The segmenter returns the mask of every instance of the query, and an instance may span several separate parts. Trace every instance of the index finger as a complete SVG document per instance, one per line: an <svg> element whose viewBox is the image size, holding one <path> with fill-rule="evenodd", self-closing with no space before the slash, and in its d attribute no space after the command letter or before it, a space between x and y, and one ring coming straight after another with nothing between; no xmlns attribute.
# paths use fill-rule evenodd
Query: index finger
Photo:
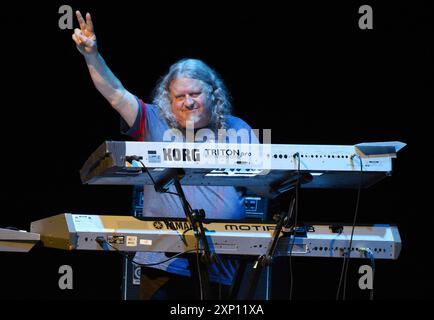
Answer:
<svg viewBox="0 0 434 320"><path fill-rule="evenodd" d="M81 31L84 32L86 28L86 24L80 12L80 11L77 10L76 13L77 19L79 23Z"/></svg>
<svg viewBox="0 0 434 320"><path fill-rule="evenodd" d="M91 32L92 34L93 32L93 22L92 22L90 13L87 13L86 16L87 31Z"/></svg>

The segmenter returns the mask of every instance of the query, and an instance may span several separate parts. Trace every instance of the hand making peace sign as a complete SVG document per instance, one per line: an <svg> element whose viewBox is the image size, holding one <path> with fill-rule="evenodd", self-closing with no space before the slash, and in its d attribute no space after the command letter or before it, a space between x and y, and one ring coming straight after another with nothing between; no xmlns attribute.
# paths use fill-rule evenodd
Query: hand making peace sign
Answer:
<svg viewBox="0 0 434 320"><path fill-rule="evenodd" d="M86 15L86 22L83 18L80 11L76 11L76 15L81 29L76 28L72 37L75 42L80 53L84 55L92 55L97 53L97 49L96 36L93 30L93 24L91 18L91 16L88 12Z"/></svg>

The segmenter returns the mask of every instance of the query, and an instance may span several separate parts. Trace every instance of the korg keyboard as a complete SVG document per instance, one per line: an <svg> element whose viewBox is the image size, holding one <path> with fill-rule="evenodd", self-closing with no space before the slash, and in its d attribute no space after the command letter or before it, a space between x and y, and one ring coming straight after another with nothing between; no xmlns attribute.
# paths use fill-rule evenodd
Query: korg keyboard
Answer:
<svg viewBox="0 0 434 320"><path fill-rule="evenodd" d="M91 184L115 185L119 184L136 185L153 184L149 174L156 180L163 179L175 169L180 168L184 172L181 185L206 185L258 187L280 188L286 184L290 184L301 175L301 182L304 188L357 188L361 184L364 189L392 174L392 160L406 144L399 142L365 143L354 145L297 145L275 144L222 144L155 142L107 141L94 151L80 170L82 183Z"/></svg>

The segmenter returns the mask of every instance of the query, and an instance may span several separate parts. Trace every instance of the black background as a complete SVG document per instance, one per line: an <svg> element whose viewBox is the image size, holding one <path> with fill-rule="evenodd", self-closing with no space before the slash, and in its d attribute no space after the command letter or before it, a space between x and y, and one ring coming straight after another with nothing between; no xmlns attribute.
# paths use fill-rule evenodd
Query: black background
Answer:
<svg viewBox="0 0 434 320"><path fill-rule="evenodd" d="M376 299L432 299L432 263L431 155L433 88L433 4L428 1L395 2L305 1L283 5L279 2L184 2L154 4L135 1L64 1L8 3L2 7L2 145L2 210L0 226L14 226L28 231L32 221L64 212L128 215L131 209L131 188L123 186L89 186L81 184L78 172L87 157L105 140L126 140L119 132L119 117L93 86L83 59L71 38L72 30L61 30L58 25L60 5L66 4L92 14L100 52L112 70L127 89L147 101L156 82L176 60L186 57L202 59L221 74L233 97L234 113L255 128L272 128L272 143L303 144L350 144L373 141L401 141L409 144L399 154L391 177L362 192L358 223L390 223L398 225L403 243L401 255L397 261L376 261L375 293ZM121 259L116 253L86 252L66 252L37 247L27 254L1 253L0 281L2 298L97 299L120 299ZM334 299L340 273L341 260L307 258L294 260L295 299ZM299 220L322 222L351 222L354 213L356 190L302 190ZM351 261L348 299L368 299L368 294L357 287L357 268L368 261ZM69 263L74 269L74 289L69 291L58 290L58 267ZM374 12L374 30L360 30L358 7L370 3Z"/></svg>

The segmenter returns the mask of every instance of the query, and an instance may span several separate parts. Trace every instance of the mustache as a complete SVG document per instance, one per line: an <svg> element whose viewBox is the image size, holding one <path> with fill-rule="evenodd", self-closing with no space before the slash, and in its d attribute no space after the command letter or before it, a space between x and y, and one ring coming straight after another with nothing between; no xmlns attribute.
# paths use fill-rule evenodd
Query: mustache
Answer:
<svg viewBox="0 0 434 320"><path fill-rule="evenodd" d="M183 107L188 110L192 110L196 108L196 104L194 103L188 106Z"/></svg>

